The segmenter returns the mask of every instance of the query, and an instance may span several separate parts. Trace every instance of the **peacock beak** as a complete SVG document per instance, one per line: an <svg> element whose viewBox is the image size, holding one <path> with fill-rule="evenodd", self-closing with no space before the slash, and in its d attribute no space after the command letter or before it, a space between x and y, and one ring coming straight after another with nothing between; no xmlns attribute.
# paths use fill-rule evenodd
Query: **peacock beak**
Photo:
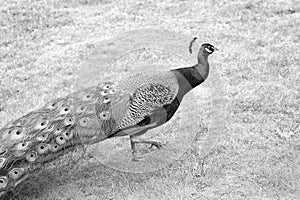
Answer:
<svg viewBox="0 0 300 200"><path fill-rule="evenodd" d="M214 51L218 51L219 49L215 47L213 47Z"/></svg>

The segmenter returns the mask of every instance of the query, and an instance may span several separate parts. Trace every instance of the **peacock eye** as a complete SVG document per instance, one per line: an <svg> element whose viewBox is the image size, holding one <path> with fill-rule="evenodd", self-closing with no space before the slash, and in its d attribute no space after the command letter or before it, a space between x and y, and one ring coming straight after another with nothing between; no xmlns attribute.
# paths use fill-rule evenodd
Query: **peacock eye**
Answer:
<svg viewBox="0 0 300 200"><path fill-rule="evenodd" d="M81 118L79 122L80 126L85 127L89 126L88 125L88 119L86 118L82 118L82 120Z"/></svg>
<svg viewBox="0 0 300 200"><path fill-rule="evenodd" d="M48 137L48 134L50 133L40 133L42 134L38 135L37 140L40 141L46 141Z"/></svg>
<svg viewBox="0 0 300 200"><path fill-rule="evenodd" d="M23 169L19 168L16 168L12 169L9 173L9 177L11 177L11 178L16 180L17 179L22 175Z"/></svg>
<svg viewBox="0 0 300 200"><path fill-rule="evenodd" d="M8 129L3 132L3 136L7 136L11 134L13 130L14 129Z"/></svg>
<svg viewBox="0 0 300 200"><path fill-rule="evenodd" d="M64 120L64 124L67 126L68 126L73 124L73 118L69 117L68 117Z"/></svg>
<svg viewBox="0 0 300 200"><path fill-rule="evenodd" d="M59 127L57 127L54 132L54 135L59 135L61 133L62 129Z"/></svg>
<svg viewBox="0 0 300 200"><path fill-rule="evenodd" d="M6 129L6 131L5 129L3 133L0 132L0 140L1 138L4 139L10 137L11 137L11 132L12 134L13 129ZM0 149L0 154L2 154L2 153ZM1 149L1 146L0 148Z"/></svg>
<svg viewBox="0 0 300 200"><path fill-rule="evenodd" d="M43 120L37 123L35 128L37 129L41 129L39 130L46 128L48 124L49 121L47 120Z"/></svg>
<svg viewBox="0 0 300 200"><path fill-rule="evenodd" d="M73 138L73 134L74 134L73 130L69 131L67 131L62 134L63 137L67 140L69 140Z"/></svg>
<svg viewBox="0 0 300 200"><path fill-rule="evenodd" d="M110 101L111 100L107 97L105 97L103 101L103 103L109 103Z"/></svg>
<svg viewBox="0 0 300 200"><path fill-rule="evenodd" d="M84 94L82 97L83 102L84 101L88 101L92 99L93 97L93 95L91 94Z"/></svg>
<svg viewBox="0 0 300 200"><path fill-rule="evenodd" d="M111 88L111 86L110 85L106 85L102 87L104 88L102 89L107 90Z"/></svg>
<svg viewBox="0 0 300 200"><path fill-rule="evenodd" d="M115 89L111 89L110 91L109 89L109 94L114 94L116 92Z"/></svg>
<svg viewBox="0 0 300 200"><path fill-rule="evenodd" d="M56 107L57 109L58 103L57 101L51 101L53 102L49 102L46 106L46 108L50 109L51 110L55 109Z"/></svg>
<svg viewBox="0 0 300 200"><path fill-rule="evenodd" d="M25 157L27 161L32 162L34 162L37 158L37 152L33 151L28 153L27 153Z"/></svg>
<svg viewBox="0 0 300 200"><path fill-rule="evenodd" d="M44 153L48 150L48 146L46 144L42 143L38 145L36 149L39 154L43 154Z"/></svg>
<svg viewBox="0 0 300 200"><path fill-rule="evenodd" d="M69 114L71 110L71 108L67 106L65 107L63 107L63 108L60 112L61 115Z"/></svg>
<svg viewBox="0 0 300 200"><path fill-rule="evenodd" d="M59 136L55 138L57 139L56 140L57 144L62 145L66 143L66 141L64 137L63 136Z"/></svg>
<svg viewBox="0 0 300 200"><path fill-rule="evenodd" d="M101 91L101 95L104 96L108 95L108 93L105 89L104 91Z"/></svg>
<svg viewBox="0 0 300 200"><path fill-rule="evenodd" d="M52 152L57 152L59 148L59 145L57 144L54 144L50 145L50 148Z"/></svg>
<svg viewBox="0 0 300 200"><path fill-rule="evenodd" d="M79 106L76 110L75 112L79 114L84 112L86 108L85 106Z"/></svg>
<svg viewBox="0 0 300 200"><path fill-rule="evenodd" d="M6 187L8 182L7 178L3 176L1 177L0 178L0 189L2 189Z"/></svg>
<svg viewBox="0 0 300 200"><path fill-rule="evenodd" d="M29 142L27 141L20 143L16 145L16 149L19 150L23 150L27 149L28 145L29 147Z"/></svg>
<svg viewBox="0 0 300 200"><path fill-rule="evenodd" d="M23 128L18 128L20 129L16 129L11 132L11 136L10 136L12 140L18 139L22 138L25 134L25 132Z"/></svg>
<svg viewBox="0 0 300 200"><path fill-rule="evenodd" d="M104 120L108 120L110 117L110 113L106 111L102 112L101 112L99 116L100 118L100 119Z"/></svg>

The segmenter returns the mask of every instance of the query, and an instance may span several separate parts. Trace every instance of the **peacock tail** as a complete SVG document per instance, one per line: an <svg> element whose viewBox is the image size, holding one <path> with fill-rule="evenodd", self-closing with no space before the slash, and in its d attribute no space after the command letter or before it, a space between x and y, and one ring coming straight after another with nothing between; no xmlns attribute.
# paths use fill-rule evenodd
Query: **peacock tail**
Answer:
<svg viewBox="0 0 300 200"><path fill-rule="evenodd" d="M159 113L159 116L154 116L153 119L167 120L162 118L161 112L156 111L165 105L169 104L175 99L179 89L178 82L174 73L168 71L164 72L138 73L131 75L119 81L99 83L97 86L90 87L51 101L39 109L29 113L14 121L8 124L0 130L0 194L15 187L29 176L41 169L47 164L61 156L76 149L78 145L94 144L111 137L120 136L125 134L119 134L123 129L127 129L126 134L130 134L131 127L140 126L141 130L143 126L139 124L148 116L156 112Z"/></svg>

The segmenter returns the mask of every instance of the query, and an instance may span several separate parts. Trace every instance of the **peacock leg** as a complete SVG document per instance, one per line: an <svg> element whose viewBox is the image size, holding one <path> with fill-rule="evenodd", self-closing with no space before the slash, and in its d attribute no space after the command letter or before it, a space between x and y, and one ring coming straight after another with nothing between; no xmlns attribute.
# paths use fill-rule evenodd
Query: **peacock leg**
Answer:
<svg viewBox="0 0 300 200"><path fill-rule="evenodd" d="M154 146L158 149L162 148L162 146L163 146L161 142L148 140L141 140L137 141L134 141L134 143L138 143L151 144L150 148L152 148Z"/></svg>
<svg viewBox="0 0 300 200"><path fill-rule="evenodd" d="M133 135L130 135L130 142L132 153L132 159L130 160L135 161L143 160L141 159L145 156L142 155L138 155L137 152L137 151L135 147L135 144L141 143L144 144L151 144L150 148L152 148L154 146L158 149L162 148L162 146L163 146L161 142L148 140L136 140L137 136Z"/></svg>
<svg viewBox="0 0 300 200"><path fill-rule="evenodd" d="M132 139L136 137L137 136L131 135L130 136L130 143L132 154L132 155L131 161L139 161L143 160L144 155L143 157L143 155L139 155L135 147L135 145L137 142Z"/></svg>

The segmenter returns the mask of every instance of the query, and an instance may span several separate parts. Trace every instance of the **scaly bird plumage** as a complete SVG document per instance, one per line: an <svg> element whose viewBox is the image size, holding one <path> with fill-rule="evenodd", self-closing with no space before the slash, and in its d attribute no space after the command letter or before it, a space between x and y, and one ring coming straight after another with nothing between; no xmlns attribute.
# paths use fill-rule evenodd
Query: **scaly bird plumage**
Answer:
<svg viewBox="0 0 300 200"><path fill-rule="evenodd" d="M0 194L15 187L31 174L42 168L44 164L49 162L68 152L73 151L78 145L85 144L93 144L109 138L123 136L130 136L131 146L133 153L133 159L138 161L135 148L135 143L149 143L160 147L160 143L153 141L146 141L136 140L136 137L146 132L151 129L166 123L174 114L178 108L183 97L187 93L193 88L199 85L207 78L209 71L208 56L216 49L213 45L207 44L203 44L200 49L198 55L198 63L192 67L180 68L173 70L161 72L136 73L117 82L112 82L100 83L96 86L79 91L62 98L54 99L41 108L30 113L8 124L0 130Z"/></svg>

